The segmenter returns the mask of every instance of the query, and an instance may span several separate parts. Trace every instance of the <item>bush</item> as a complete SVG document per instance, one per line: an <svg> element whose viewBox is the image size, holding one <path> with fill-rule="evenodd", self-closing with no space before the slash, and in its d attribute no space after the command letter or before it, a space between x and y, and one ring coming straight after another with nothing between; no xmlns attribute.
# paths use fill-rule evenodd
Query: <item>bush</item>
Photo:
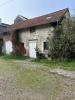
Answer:
<svg viewBox="0 0 75 100"><path fill-rule="evenodd" d="M45 55L42 53L37 52L36 55L37 53L37 58L40 59L45 59Z"/></svg>
<svg viewBox="0 0 75 100"><path fill-rule="evenodd" d="M36 48L36 53L37 59L45 59L45 54L44 54L40 52L39 48Z"/></svg>
<svg viewBox="0 0 75 100"><path fill-rule="evenodd" d="M53 59L74 59L75 57L75 21L71 19L69 20L68 20L60 26L56 27L55 31L54 29L55 34L53 38L48 37L50 38L48 40L50 44L49 53L50 57Z"/></svg>

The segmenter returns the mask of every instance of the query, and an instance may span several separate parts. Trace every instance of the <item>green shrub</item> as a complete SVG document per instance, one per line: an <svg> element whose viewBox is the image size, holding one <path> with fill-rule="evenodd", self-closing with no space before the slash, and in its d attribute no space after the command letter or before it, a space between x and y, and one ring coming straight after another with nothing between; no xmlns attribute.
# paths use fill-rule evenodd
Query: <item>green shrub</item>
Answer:
<svg viewBox="0 0 75 100"><path fill-rule="evenodd" d="M70 20L66 20L66 22L60 24L62 25L56 27L54 31L55 33L54 37L52 38L49 37L48 40L50 44L49 54L52 59L64 59L62 60L67 59L65 60L71 59L75 59L75 20L69 19Z"/></svg>

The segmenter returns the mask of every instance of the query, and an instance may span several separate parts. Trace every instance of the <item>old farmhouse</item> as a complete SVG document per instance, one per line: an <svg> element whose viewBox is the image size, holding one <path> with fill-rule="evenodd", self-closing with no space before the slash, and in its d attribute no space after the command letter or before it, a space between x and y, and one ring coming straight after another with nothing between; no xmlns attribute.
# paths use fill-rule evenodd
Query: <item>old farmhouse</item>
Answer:
<svg viewBox="0 0 75 100"><path fill-rule="evenodd" d="M18 52L22 55L24 55L34 58L36 58L36 48L38 48L41 53L48 54L48 43L47 39L50 33L51 37L54 35L53 31L56 26L59 25L60 25L60 24L62 20L70 17L69 11L67 7L66 9L60 10L52 13L37 17L30 19L26 18L22 16L16 16L18 17L14 20L14 24L13 24L8 27L1 30L0 31L1 34L3 34L2 41L3 39L2 51L3 53L10 54L12 52Z"/></svg>

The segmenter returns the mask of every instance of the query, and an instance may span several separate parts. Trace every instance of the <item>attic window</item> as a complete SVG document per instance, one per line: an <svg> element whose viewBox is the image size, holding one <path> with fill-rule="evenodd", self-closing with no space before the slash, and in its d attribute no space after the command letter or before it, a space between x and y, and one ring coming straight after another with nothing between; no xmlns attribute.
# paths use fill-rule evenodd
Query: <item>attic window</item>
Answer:
<svg viewBox="0 0 75 100"><path fill-rule="evenodd" d="M49 20L53 17L46 17L47 20Z"/></svg>
<svg viewBox="0 0 75 100"><path fill-rule="evenodd" d="M30 29L30 33L36 32L35 31L35 27L31 27Z"/></svg>

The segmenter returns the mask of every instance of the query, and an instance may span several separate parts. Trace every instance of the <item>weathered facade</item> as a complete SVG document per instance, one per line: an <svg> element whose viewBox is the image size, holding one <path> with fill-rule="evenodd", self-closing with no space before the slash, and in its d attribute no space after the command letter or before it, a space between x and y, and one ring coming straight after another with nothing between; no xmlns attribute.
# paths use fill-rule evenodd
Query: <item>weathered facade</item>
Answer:
<svg viewBox="0 0 75 100"><path fill-rule="evenodd" d="M10 39L9 36L8 34L4 35L6 34L1 31L2 30L8 28L10 26L8 24L2 23L0 20L0 54L5 53L3 54L8 53L10 53L8 51L10 47L11 46L7 45L9 43L7 43L9 40ZM11 41L12 40L10 40L10 41Z"/></svg>
<svg viewBox="0 0 75 100"><path fill-rule="evenodd" d="M65 19L70 17L69 10L67 9L62 9L64 10L57 11L53 13L52 13L42 16L30 19L25 19L25 21L17 23L12 25L8 28L6 29L8 30L4 30L2 31L3 33L7 32L8 34L8 31L11 35L11 32L12 30L15 35L15 39L13 44L13 40L12 42L13 38L12 36L11 38L9 37L13 35L8 36L10 35L8 35L7 36L9 41L10 39L11 43L8 43L12 45L11 46L10 48L12 49L9 49L11 53L13 47L17 48L18 51L21 52L23 51L24 52L20 54L25 55L32 57L32 58L36 58L36 49L38 48L40 53L46 54L47 56L48 52L48 43L47 39L50 33L51 38L54 34L54 31L53 33L54 28L58 25L60 25L61 21ZM25 47L25 51L24 49Z"/></svg>
<svg viewBox="0 0 75 100"><path fill-rule="evenodd" d="M3 42L2 49L2 53L6 54L10 54L13 50L12 37L10 33L7 33L3 34Z"/></svg>
<svg viewBox="0 0 75 100"><path fill-rule="evenodd" d="M29 48L29 44L31 41L35 41L36 43L36 48L34 49L38 48L39 49L41 53L45 53L46 50L48 50L44 48L44 43L47 42L47 39L50 33L52 37L53 35L53 27L49 25L41 25L43 26L39 26L35 27L35 31L33 32L30 31L30 28L23 30L22 29L19 33L19 36L20 42L24 43L24 47L26 48L27 54L28 55L30 51L29 50L30 46Z"/></svg>

